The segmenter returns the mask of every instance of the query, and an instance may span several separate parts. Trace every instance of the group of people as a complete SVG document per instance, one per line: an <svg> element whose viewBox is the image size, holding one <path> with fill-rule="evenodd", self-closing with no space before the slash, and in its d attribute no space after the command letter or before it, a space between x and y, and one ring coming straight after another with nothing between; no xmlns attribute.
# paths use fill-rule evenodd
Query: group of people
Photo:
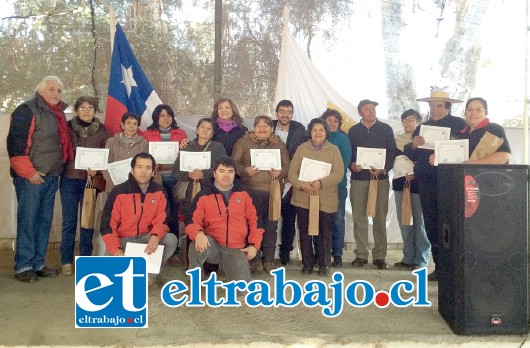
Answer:
<svg viewBox="0 0 530 348"><path fill-rule="evenodd" d="M300 235L303 274L311 274L316 265L320 276L328 276L331 267L342 268L345 230L345 205L347 197L347 170L350 169L350 191L356 248L352 267L362 267L368 263L368 222L367 207L371 181L377 179L378 185L373 228L372 262L380 270L388 269L386 221L390 186L389 175L397 155L405 155L415 164L413 172L392 181L399 216L404 184L410 185L413 225L400 225L404 244L402 260L394 267L409 269L427 266L431 251L436 265L440 251L437 239L437 179L433 151L422 148L425 139L419 135L420 124L451 128L451 139L470 139L470 154L488 131L504 141L494 154L467 163L507 163L510 158L510 148L503 129L487 120L487 101L474 97L466 103L466 120L450 115L452 99L444 92L433 92L429 98L418 99L429 103L430 119L423 123L420 114L411 108L401 116L404 131L395 136L392 127L376 118L377 102L366 99L359 102L358 110L361 120L346 133L341 129L342 116L338 111L329 109L305 126L293 120L294 108L292 101L282 99L276 107L275 120L263 114L255 118L252 132L247 129L235 103L230 98L221 98L215 103L211 117L200 119L196 128L196 138L190 141L177 125L174 112L169 105L159 105L152 114L153 124L139 135L140 116L126 112L121 119L122 131L112 137L95 114L99 103L92 97L79 97L74 105L75 116L68 122L63 111L68 107L61 99L63 84L56 76L47 76L37 86L34 98L23 103L14 110L7 140L7 146L18 204L15 264L15 278L23 282L35 282L41 277L56 277L60 272L46 265L45 258L53 215L55 192L60 189L62 207L61 274L72 275L78 212L87 182L100 183L105 203L101 220L100 232L109 255L123 255L127 242L143 243L147 254L155 252L159 245L164 245L163 263L178 264L179 214L183 215L187 241L188 268L203 267L207 274L222 267L228 279L250 280L251 275L274 270L278 224L281 216L281 243L279 250L281 265L289 265L297 225ZM109 163L132 158L129 180L114 187L109 172L75 169L75 154L78 147L109 148ZM171 165L158 165L149 151L149 141L178 141L181 151L210 152L210 168L186 171L181 168L179 158ZM385 149L384 168L368 168L357 160L358 148ZM280 152L280 167L260 168L253 164L252 154L254 149L270 149ZM331 167L324 176L314 180L300 180L305 158ZM92 255L94 229L80 228L79 255ZM177 202L174 190L177 183L187 183L183 202ZM428 279L437 280L436 268ZM272 213L281 207L281 215Z"/></svg>

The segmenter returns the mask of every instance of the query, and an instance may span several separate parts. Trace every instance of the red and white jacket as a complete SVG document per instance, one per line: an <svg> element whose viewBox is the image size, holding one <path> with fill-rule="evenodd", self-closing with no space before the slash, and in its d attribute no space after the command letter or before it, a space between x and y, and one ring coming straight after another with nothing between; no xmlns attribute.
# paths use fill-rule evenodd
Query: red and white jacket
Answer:
<svg viewBox="0 0 530 348"><path fill-rule="evenodd" d="M206 187L201 190L194 199L195 207L192 218L193 222L184 228L186 233L193 241L201 229L207 236L211 236L218 244L229 248L240 249L252 245L259 250L261 245L264 230L257 227L257 213L250 197L242 185L239 181L235 181L234 186L230 194L228 203L220 192L213 184Z"/></svg>
<svg viewBox="0 0 530 348"><path fill-rule="evenodd" d="M145 194L143 194L135 179L130 175L127 181L115 187L109 195L104 208L101 221L101 234L109 253L113 256L117 250L121 249L120 242L120 238L135 236L147 233L158 236L159 241L163 239L169 230L168 223L169 206L167 202L166 194L162 186L153 182L150 183Z"/></svg>
<svg viewBox="0 0 530 348"><path fill-rule="evenodd" d="M144 131L143 131L141 135L143 137L150 142L161 142L162 138L158 129L148 129ZM175 142L182 142L183 139L187 139L187 135L185 131L179 128L175 128L171 130L171 132L170 141Z"/></svg>

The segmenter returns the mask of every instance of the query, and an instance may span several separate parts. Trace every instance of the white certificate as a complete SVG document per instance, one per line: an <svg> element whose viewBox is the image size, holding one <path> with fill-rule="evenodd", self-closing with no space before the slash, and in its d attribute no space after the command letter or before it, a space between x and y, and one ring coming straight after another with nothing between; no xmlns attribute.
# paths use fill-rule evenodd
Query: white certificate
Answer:
<svg viewBox="0 0 530 348"><path fill-rule="evenodd" d="M298 180L309 182L321 179L328 176L331 172L332 164L326 162L315 160L310 159L304 157L301 163L300 174Z"/></svg>
<svg viewBox="0 0 530 348"><path fill-rule="evenodd" d="M420 148L434 150L436 141L446 141L450 140L450 135L451 129L448 127L439 127L435 126L421 125L419 135L425 138L425 143L417 148Z"/></svg>
<svg viewBox="0 0 530 348"><path fill-rule="evenodd" d="M363 169L369 169L372 167L376 169L384 169L386 158L386 149L380 148L372 148L358 147L357 150L356 164L361 165Z"/></svg>
<svg viewBox="0 0 530 348"><path fill-rule="evenodd" d="M469 142L467 138L463 140L459 140L437 141L435 144L435 160L434 165L436 166L439 164L458 163L462 163L469 159Z"/></svg>
<svg viewBox="0 0 530 348"><path fill-rule="evenodd" d="M131 171L131 165L132 157L130 158L110 163L107 165L107 169L114 185L117 185L127 181L129 174Z"/></svg>
<svg viewBox="0 0 530 348"><path fill-rule="evenodd" d="M145 256L147 259L147 272L153 274L158 274L160 271L164 247L164 245L158 245L156 251L150 255L148 255L145 252L146 244L139 243L127 242L124 254L127 256Z"/></svg>
<svg viewBox="0 0 530 348"><path fill-rule="evenodd" d="M251 165L256 167L262 170L268 170L273 169L280 170L282 169L281 164L281 160L280 149L250 149Z"/></svg>
<svg viewBox="0 0 530 348"><path fill-rule="evenodd" d="M395 158L395 160L393 168L393 178L396 179L402 177L404 177L411 174L414 174L414 164L407 156L403 155L400 155Z"/></svg>
<svg viewBox="0 0 530 348"><path fill-rule="evenodd" d="M179 150L179 142L149 142L149 152L155 159L157 163L162 164L173 164L177 157Z"/></svg>
<svg viewBox="0 0 530 348"><path fill-rule="evenodd" d="M109 149L91 148L77 147L76 150L75 165L75 169L80 169L85 170L90 168L92 170L106 170L108 161Z"/></svg>
<svg viewBox="0 0 530 348"><path fill-rule="evenodd" d="M200 152L180 151L179 159L180 171L191 172L197 169L203 170L204 169L211 169L211 151Z"/></svg>

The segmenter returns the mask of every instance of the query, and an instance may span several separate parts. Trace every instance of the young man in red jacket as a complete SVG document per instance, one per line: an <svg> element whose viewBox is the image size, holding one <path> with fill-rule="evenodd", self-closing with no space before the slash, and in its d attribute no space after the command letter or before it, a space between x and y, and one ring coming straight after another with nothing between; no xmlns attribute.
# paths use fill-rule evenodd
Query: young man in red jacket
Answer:
<svg viewBox="0 0 530 348"><path fill-rule="evenodd" d="M131 160L131 172L127 181L114 187L107 200L103 211L101 225L101 234L109 254L115 256L123 256L127 242L141 243L146 244L145 252L149 255L156 251L159 245L164 245L162 265L173 255L178 242L176 236L168 232L168 214L169 208L165 191L162 186L152 181L156 164L155 159L149 153L139 153Z"/></svg>
<svg viewBox="0 0 530 348"><path fill-rule="evenodd" d="M257 213L250 197L240 182L235 179L235 161L229 157L223 155L214 166L214 180L211 186L204 187L197 195L194 200L194 210L191 224L185 227L185 231L192 241L189 248L189 269L200 267L206 262L219 264L224 270L227 280L250 280L249 260L254 258L261 245L264 230L257 227Z"/></svg>

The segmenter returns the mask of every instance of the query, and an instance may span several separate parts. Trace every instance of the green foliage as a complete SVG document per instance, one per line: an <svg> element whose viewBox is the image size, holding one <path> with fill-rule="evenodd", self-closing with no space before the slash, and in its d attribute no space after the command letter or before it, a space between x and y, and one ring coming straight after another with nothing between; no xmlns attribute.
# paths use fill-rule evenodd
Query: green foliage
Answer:
<svg viewBox="0 0 530 348"><path fill-rule="evenodd" d="M71 105L81 95L99 96L101 109L105 108L111 53L109 22L109 4L114 6L116 19L122 26L141 65L161 99L183 114L210 114L213 103L214 23L213 0L196 0L193 5L207 10L209 14L202 20L190 22L182 11L183 2L179 0L145 0L141 1L113 0L75 0L55 1L9 0L7 4L15 10L13 15L2 19L0 26L0 65L4 67L0 80L0 105L8 111L34 94L34 89L39 80L46 75L58 75L65 85L64 100ZM246 117L272 113L281 42L282 13L285 0L225 0L223 8L222 93L234 99ZM296 33L307 40L309 49L312 38L320 32L332 39L334 27L342 20L346 20L351 12L349 0L298 0L289 2L291 9L290 21Z"/></svg>

